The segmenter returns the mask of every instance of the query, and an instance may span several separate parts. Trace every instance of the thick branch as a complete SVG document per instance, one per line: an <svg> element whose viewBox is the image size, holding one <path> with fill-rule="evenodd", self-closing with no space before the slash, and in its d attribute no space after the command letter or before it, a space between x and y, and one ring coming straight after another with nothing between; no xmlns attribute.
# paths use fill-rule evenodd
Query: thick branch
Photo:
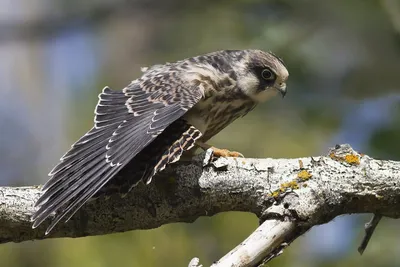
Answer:
<svg viewBox="0 0 400 267"><path fill-rule="evenodd" d="M31 227L31 223L29 219L34 210L33 205L40 195L40 190L38 186L28 187L0 187L0 243L57 237L78 237L96 235L100 235L137 229L143 229L156 228L164 224L175 222L192 222L201 216L211 216L219 212L233 210L254 212L252 213L261 214L261 206L256 202L261 198L262 192L254 193L254 186L266 187L268 182L260 180L260 185L254 184L251 177L244 178L247 172L244 168L240 173L234 170L216 171L211 167L203 168L203 155L199 155L190 163L182 163L167 170L161 175L156 177L150 185L139 184L126 198L116 194L106 198L102 197L88 203L66 224L61 223L47 236L43 236L48 223L45 223L33 231Z"/></svg>
<svg viewBox="0 0 400 267"><path fill-rule="evenodd" d="M327 157L292 159L229 159L221 158L203 168L203 154L190 163L180 163L174 166L155 179L151 186L140 185L124 198L116 194L107 199L101 198L91 201L66 224L59 224L48 237L76 237L105 234L132 230L153 228L172 222L191 222L201 216L210 216L223 211L246 211L254 213L264 222L249 238L251 246L245 241L230 254L218 261L214 266L250 266L277 255L285 246L314 225L326 223L338 215L352 213L376 213L397 219L400 215L400 162L376 160L364 155L360 155L347 146L339 146ZM46 238L44 232L46 224L32 231L29 218L34 210L33 204L40 194L38 187L0 187L0 243L21 241ZM273 230L266 236L261 234L260 239L251 239L265 227ZM270 236L273 231L275 237ZM238 263L238 259L244 260Z"/></svg>

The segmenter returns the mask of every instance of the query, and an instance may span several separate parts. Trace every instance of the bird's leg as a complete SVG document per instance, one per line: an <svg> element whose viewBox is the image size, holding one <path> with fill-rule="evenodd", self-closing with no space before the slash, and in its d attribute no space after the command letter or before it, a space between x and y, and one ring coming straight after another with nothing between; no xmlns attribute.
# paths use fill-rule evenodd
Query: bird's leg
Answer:
<svg viewBox="0 0 400 267"><path fill-rule="evenodd" d="M207 150L211 148L213 151L213 156L218 157L244 157L243 154L240 153L235 151L230 151L226 149L220 149L205 143L197 140L196 145L204 150Z"/></svg>

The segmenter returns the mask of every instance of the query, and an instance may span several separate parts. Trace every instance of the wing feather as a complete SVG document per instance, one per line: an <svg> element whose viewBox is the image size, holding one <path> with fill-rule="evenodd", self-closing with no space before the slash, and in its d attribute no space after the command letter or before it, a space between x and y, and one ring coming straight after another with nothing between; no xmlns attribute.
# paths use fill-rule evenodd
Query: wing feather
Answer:
<svg viewBox="0 0 400 267"><path fill-rule="evenodd" d="M73 145L75 146L61 158L61 162L48 174L51 176L58 174L59 177L64 170L64 172L68 169L73 166L78 162L83 159L89 159L94 156L93 152L99 151L100 148L104 146L104 140L113 132L109 131L103 131L103 133L95 138L92 139L87 142ZM44 185L44 189L48 187L48 185L52 183L52 180L50 180Z"/></svg>
<svg viewBox="0 0 400 267"><path fill-rule="evenodd" d="M138 181L143 180L146 184L151 180L154 175L164 169L167 164L172 163L179 159L183 152L192 148L196 140L201 137L201 133L195 128L187 123L184 119L180 118L167 127L163 132L124 167L121 171L100 193L108 195L117 192L124 194L128 193L137 183ZM179 145L183 151L180 151L173 149ZM130 177L130 179L126 179L126 177Z"/></svg>
<svg viewBox="0 0 400 267"><path fill-rule="evenodd" d="M65 196L65 200L57 205L56 208L57 209L61 207L63 202L68 201L74 198L71 204L70 202L67 207L57 214L55 218L47 229L45 234L48 234L61 219L68 215L66 222L75 214L78 209L84 205L87 201L89 199L102 187L108 182L110 178L117 173L120 169L116 167L111 168L107 168L107 166L101 165L101 168L95 171L101 174L99 175L100 179L91 180L87 180L84 184L81 185L82 188L79 193L82 192L84 193L77 196L76 190L69 196Z"/></svg>
<svg viewBox="0 0 400 267"><path fill-rule="evenodd" d="M177 79L171 80L165 79L160 83L148 76L147 79L134 81L122 91L114 91L107 87L101 93L95 111L94 127L86 134L80 138L62 158L60 162L50 173L51 178L43 187L43 194L36 203L39 208L32 217L34 229L56 211L56 216L48 228L46 234L50 232L57 223L64 218L68 219L89 199L122 170L124 166L133 161L139 164L134 158L161 134L172 123L184 115L187 110L200 100L203 94L198 87L189 88L182 80ZM190 148L189 142L183 144L183 140L188 140L191 135L188 133L184 133L185 138L180 141L173 140L177 144L158 154L162 158L168 152L168 159L163 163L158 165L157 169L149 172L147 181L151 180L151 176L164 168L167 164L178 160L184 150ZM167 77L168 73L164 73L163 77Z"/></svg>

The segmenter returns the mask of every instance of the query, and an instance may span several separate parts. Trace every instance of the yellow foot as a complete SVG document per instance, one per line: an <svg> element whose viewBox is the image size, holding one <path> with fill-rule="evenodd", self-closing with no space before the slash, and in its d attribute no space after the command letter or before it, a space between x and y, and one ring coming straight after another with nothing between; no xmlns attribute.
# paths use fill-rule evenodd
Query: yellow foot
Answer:
<svg viewBox="0 0 400 267"><path fill-rule="evenodd" d="M213 151L213 156L218 157L244 157L243 154L240 153L235 151L230 151L226 149L220 149L212 146L211 148Z"/></svg>

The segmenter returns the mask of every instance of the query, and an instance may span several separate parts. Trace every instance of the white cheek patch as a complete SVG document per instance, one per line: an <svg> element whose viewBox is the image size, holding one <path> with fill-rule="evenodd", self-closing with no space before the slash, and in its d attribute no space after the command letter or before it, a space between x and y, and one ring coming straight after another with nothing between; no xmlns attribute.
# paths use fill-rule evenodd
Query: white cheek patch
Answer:
<svg viewBox="0 0 400 267"><path fill-rule="evenodd" d="M248 75L243 77L239 80L238 85L241 89L243 93L244 93L254 101L257 102L264 102L273 97L277 95L278 91L273 88L266 88L265 90L258 92L257 90L259 85L259 81L256 76L252 75Z"/></svg>
<svg viewBox="0 0 400 267"><path fill-rule="evenodd" d="M248 76L241 77L238 82L239 89L240 87L243 93L244 93L251 98L253 98L257 92L256 93L259 83L258 79L253 75L246 75Z"/></svg>

